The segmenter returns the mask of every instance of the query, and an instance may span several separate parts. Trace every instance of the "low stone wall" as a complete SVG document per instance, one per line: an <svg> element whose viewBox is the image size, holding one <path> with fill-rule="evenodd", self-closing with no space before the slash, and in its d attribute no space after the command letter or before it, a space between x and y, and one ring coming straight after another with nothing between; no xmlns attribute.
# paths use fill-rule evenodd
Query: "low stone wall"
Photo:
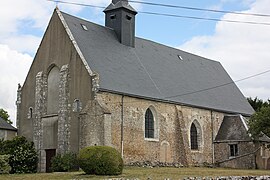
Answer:
<svg viewBox="0 0 270 180"><path fill-rule="evenodd" d="M144 162L131 162L128 164L126 165L129 166L146 167L151 167L149 168L158 167L171 167L180 168L185 166L180 163L175 163L159 162L160 161L154 162L146 161Z"/></svg>

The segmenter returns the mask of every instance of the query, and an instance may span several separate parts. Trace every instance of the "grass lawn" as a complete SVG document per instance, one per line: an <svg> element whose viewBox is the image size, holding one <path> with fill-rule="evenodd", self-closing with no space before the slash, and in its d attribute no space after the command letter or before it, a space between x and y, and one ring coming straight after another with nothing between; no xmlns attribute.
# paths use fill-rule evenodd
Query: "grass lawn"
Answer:
<svg viewBox="0 0 270 180"><path fill-rule="evenodd" d="M149 168L129 167L125 167L122 175L118 176L103 176L85 175L84 172L80 172L58 173L44 173L28 174L24 174L0 175L0 179L40 179L42 180L51 179L97 179L95 180L101 179L122 178L129 179L133 179L137 178L143 180L150 178L153 180L156 180L168 178L173 180L176 179L182 179L186 177L206 177L229 176L251 176L270 175L270 171L264 170L244 170L234 169L212 168Z"/></svg>

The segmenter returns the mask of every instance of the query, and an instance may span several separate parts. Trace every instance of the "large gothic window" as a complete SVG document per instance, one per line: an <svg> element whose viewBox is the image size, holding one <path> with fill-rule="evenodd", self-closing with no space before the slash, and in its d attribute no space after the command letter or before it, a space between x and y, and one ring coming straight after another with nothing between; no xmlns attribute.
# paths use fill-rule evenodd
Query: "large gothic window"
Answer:
<svg viewBox="0 0 270 180"><path fill-rule="evenodd" d="M146 110L145 117L145 138L154 138L155 130L154 117L152 112L149 108Z"/></svg>
<svg viewBox="0 0 270 180"><path fill-rule="evenodd" d="M50 71L48 75L48 91L47 108L47 113L50 114L56 114L58 111L59 107L59 87L60 77L59 70L55 65Z"/></svg>
<svg viewBox="0 0 270 180"><path fill-rule="evenodd" d="M192 150L197 150L198 148L198 134L197 129L194 123L192 123L190 131L190 135L191 147Z"/></svg>

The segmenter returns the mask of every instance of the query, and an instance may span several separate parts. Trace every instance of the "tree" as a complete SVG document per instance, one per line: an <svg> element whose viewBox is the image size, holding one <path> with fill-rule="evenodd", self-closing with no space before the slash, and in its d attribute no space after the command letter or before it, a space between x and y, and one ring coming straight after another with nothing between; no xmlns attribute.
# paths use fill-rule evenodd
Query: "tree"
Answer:
<svg viewBox="0 0 270 180"><path fill-rule="evenodd" d="M250 97L247 98L247 99L250 104L256 112L258 111L263 107L265 107L270 106L270 99L266 100L268 101L263 101L263 100L256 97L253 99Z"/></svg>
<svg viewBox="0 0 270 180"><path fill-rule="evenodd" d="M5 140L7 141L0 140L0 155L5 155L3 154L9 155L9 165L11 166L11 170L10 173L34 173L37 171L38 155L35 149L34 144L33 142L29 141L24 137L20 136L16 136L11 140Z"/></svg>
<svg viewBox="0 0 270 180"><path fill-rule="evenodd" d="M269 105L267 106L262 106L257 112L252 115L248 122L249 127L249 131L252 135L254 138L258 137L262 135L262 132L268 136L269 138L270 136L270 107Z"/></svg>
<svg viewBox="0 0 270 180"><path fill-rule="evenodd" d="M0 109L0 117L8 123L10 124L14 123L8 118L10 117L8 113L8 112L1 108Z"/></svg>

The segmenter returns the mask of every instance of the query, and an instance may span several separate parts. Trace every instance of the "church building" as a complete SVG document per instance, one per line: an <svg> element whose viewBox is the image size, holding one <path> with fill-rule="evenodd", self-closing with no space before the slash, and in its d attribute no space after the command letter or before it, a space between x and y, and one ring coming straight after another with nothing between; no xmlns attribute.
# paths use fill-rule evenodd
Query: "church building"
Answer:
<svg viewBox="0 0 270 180"><path fill-rule="evenodd" d="M135 162L145 162L175 164L181 164L187 166L216 163L214 141L224 118L229 115L240 115L247 118L251 116L254 111L236 85L219 62L201 57L184 51L135 36L135 18L137 13L130 5L127 0L112 0L111 4L104 10L105 16L105 27L60 11L58 8L55 9L24 83L18 90L17 105L17 126L19 134L34 142L39 155L39 172L49 171L51 158L58 153L73 152L77 153L80 149L88 146L103 145L114 147L121 153L125 164L131 164ZM229 145L223 147L230 149Z"/></svg>

